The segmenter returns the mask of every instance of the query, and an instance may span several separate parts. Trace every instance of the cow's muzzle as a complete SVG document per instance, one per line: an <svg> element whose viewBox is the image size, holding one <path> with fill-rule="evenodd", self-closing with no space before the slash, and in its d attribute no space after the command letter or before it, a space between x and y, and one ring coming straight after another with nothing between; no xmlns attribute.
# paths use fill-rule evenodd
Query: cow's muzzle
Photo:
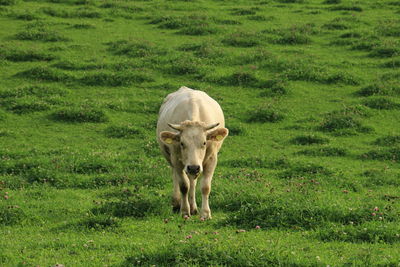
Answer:
<svg viewBox="0 0 400 267"><path fill-rule="evenodd" d="M198 175L200 172L200 166L198 165L188 165L186 168L186 172L191 175Z"/></svg>

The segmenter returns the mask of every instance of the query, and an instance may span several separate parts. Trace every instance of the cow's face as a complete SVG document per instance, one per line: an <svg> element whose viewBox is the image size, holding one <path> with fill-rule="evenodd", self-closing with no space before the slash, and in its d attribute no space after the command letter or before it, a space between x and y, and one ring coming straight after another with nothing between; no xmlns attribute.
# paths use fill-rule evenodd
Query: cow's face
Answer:
<svg viewBox="0 0 400 267"><path fill-rule="evenodd" d="M196 177L203 171L203 163L206 153L207 145L211 142L221 142L228 134L228 129L224 128L220 128L213 130L219 124L210 125L208 126L198 122L186 121L179 125L169 125L180 132L176 133L165 131L160 133L160 138L165 145L174 146L176 150L180 152L178 157L184 167L184 170L188 175Z"/></svg>

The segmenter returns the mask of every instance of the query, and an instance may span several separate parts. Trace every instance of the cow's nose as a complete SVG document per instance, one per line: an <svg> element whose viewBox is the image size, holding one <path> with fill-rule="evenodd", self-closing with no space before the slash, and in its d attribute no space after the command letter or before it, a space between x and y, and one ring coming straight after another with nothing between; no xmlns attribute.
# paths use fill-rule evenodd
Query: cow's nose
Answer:
<svg viewBox="0 0 400 267"><path fill-rule="evenodd" d="M190 174L194 175L198 174L200 170L200 166L198 165L188 165L187 168L187 172Z"/></svg>

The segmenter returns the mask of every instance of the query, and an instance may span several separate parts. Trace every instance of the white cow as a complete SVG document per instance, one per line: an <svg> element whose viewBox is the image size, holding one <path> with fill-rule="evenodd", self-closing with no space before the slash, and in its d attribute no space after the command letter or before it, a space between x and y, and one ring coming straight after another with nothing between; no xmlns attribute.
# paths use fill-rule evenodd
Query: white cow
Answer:
<svg viewBox="0 0 400 267"><path fill-rule="evenodd" d="M211 188L211 182L215 168L217 164L217 155L225 137L228 135L228 129L224 128L224 116L221 108L218 103L204 92L185 87L181 87L178 91L170 94L166 97L160 109L157 127L157 138L162 152L172 168L174 189L172 203L174 212L181 211L182 216L189 216L197 213L197 207L195 199L195 190L198 177L203 173L203 179L201 185L202 199L201 218L206 219L211 219L211 213L208 200Z"/></svg>

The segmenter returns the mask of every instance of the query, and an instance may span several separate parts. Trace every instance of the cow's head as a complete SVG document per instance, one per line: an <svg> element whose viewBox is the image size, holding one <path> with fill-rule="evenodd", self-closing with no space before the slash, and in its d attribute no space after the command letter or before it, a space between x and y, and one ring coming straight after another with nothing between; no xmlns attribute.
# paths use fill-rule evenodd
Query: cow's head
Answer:
<svg viewBox="0 0 400 267"><path fill-rule="evenodd" d="M206 150L207 146L212 144L209 142L221 142L228 134L228 129L224 128L220 128L214 129L220 124L218 123L207 125L201 122L185 121L180 124L167 124L172 128L178 131L178 133L164 131L160 133L160 138L163 143L168 146L172 146L179 151L179 158L184 167L184 170L188 175L197 176L204 170L202 164L206 154Z"/></svg>

